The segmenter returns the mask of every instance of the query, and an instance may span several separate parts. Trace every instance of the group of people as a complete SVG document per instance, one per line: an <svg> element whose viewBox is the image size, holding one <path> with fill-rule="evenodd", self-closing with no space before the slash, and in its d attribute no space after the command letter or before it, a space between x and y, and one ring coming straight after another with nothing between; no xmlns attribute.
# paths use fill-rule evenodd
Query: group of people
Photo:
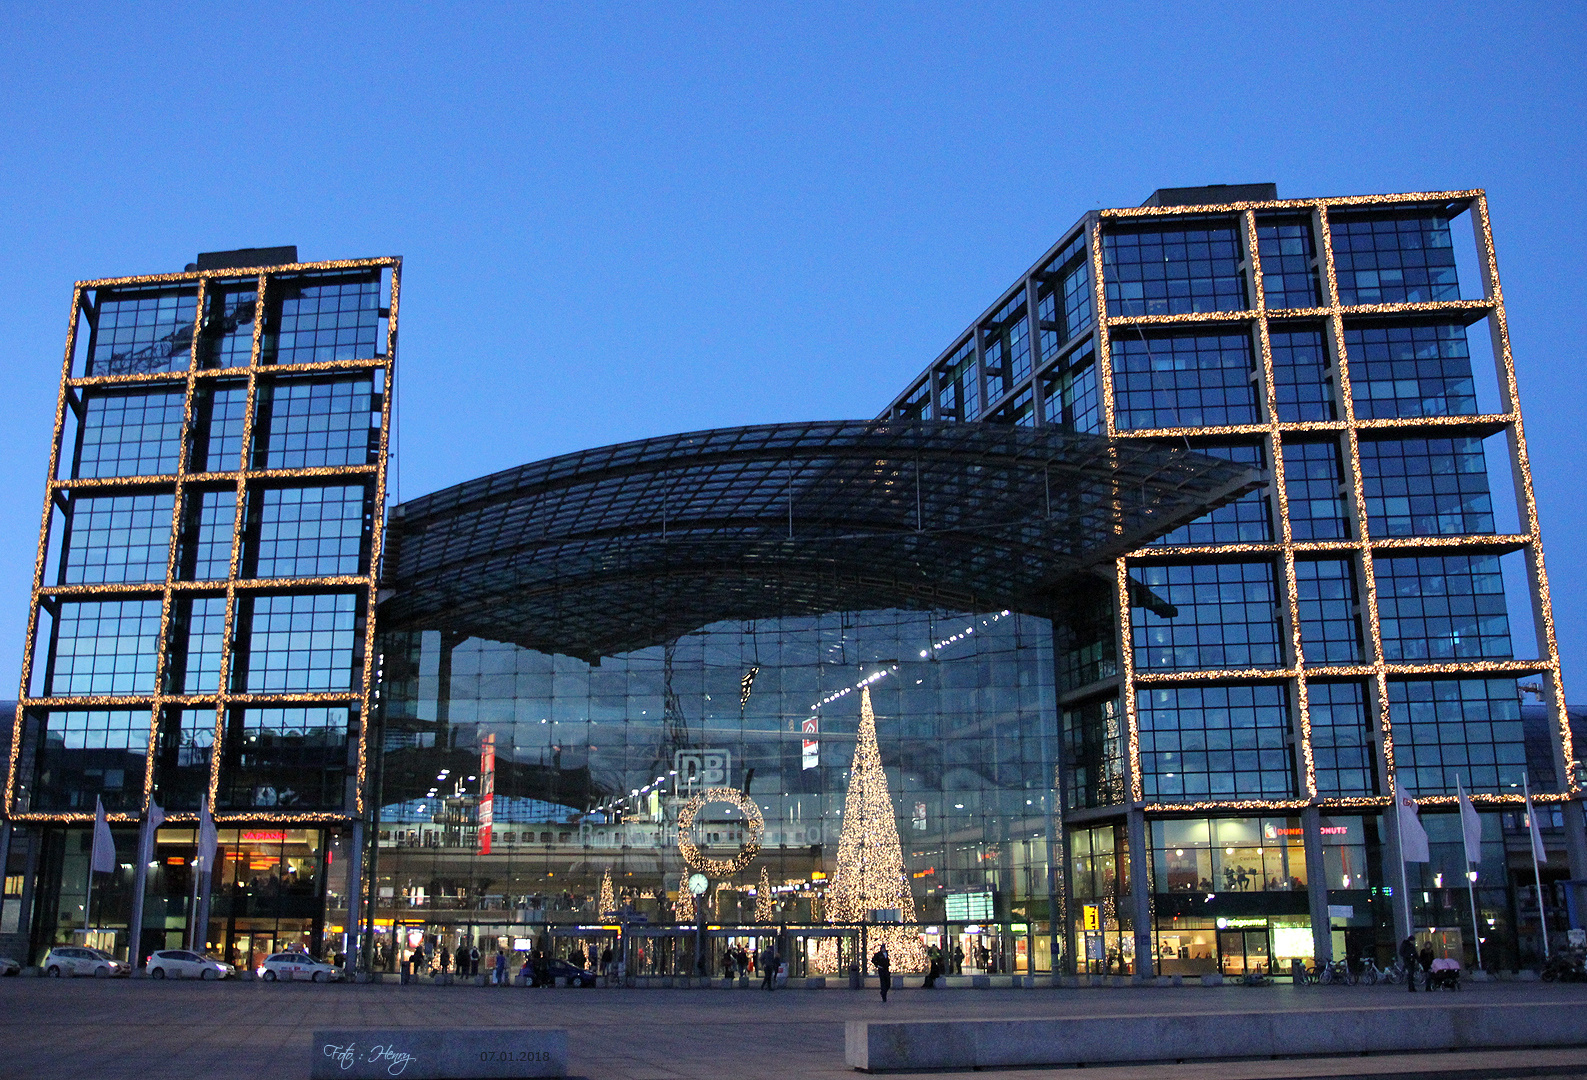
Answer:
<svg viewBox="0 0 1587 1080"><path fill-rule="evenodd" d="M481 955L477 947L471 946L466 950L460 947L455 955L444 945L429 953L422 944L415 948L410 958L413 971L420 975L429 973L431 962L435 964L435 971L445 974L452 971L454 962L458 976L472 977L478 974Z"/></svg>

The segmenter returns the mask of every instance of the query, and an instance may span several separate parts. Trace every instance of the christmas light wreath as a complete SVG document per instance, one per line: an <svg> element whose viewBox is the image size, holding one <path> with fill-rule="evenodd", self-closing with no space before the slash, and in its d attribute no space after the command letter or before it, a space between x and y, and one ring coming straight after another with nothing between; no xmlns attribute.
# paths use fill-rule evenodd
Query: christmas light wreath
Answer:
<svg viewBox="0 0 1587 1080"><path fill-rule="evenodd" d="M678 848L685 862L694 869L723 876L736 874L746 868L760 851L764 822L760 809L748 796L733 788L707 788L680 806L678 821ZM706 805L715 801L735 806L744 813L748 824L748 836L744 847L730 860L711 859L702 855L690 836L696 815Z"/></svg>

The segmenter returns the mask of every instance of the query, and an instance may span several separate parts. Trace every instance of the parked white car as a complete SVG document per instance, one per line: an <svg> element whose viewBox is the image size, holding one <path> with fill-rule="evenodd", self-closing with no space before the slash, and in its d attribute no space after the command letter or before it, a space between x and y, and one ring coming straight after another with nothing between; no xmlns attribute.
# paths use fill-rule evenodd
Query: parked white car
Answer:
<svg viewBox="0 0 1587 1080"><path fill-rule="evenodd" d="M258 976L266 982L304 980L316 982L326 982L339 980L342 974L341 970L329 964L324 963L303 952L289 951L270 955L257 970Z"/></svg>
<svg viewBox="0 0 1587 1080"><path fill-rule="evenodd" d="M0 956L0 976L16 976L20 974L21 966L19 962L7 956Z"/></svg>
<svg viewBox="0 0 1587 1080"><path fill-rule="evenodd" d="M49 951L42 965L45 975L51 977L91 976L96 977L118 977L130 974L130 970L126 964L97 949L71 946L56 946Z"/></svg>
<svg viewBox="0 0 1587 1080"><path fill-rule="evenodd" d="M161 950L151 954L148 965L148 976L154 979L177 978L197 978L205 980L217 980L231 977L235 973L232 965L208 956L185 950Z"/></svg>

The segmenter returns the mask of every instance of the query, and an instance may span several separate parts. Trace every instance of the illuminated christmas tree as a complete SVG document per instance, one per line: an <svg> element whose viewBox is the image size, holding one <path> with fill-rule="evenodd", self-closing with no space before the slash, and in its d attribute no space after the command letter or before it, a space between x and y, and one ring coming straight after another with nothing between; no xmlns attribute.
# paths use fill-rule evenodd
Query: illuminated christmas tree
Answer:
<svg viewBox="0 0 1587 1080"><path fill-rule="evenodd" d="M865 923L874 909L897 909L903 923L913 923L916 916L912 892L905 872L895 812L877 742L875 718L867 685L861 692L861 718L846 797L834 879L826 897L826 913L830 922ZM868 934L871 948L887 943L894 971L923 970L927 961L917 930L906 926L882 924L874 926Z"/></svg>
<svg viewBox="0 0 1587 1080"><path fill-rule="evenodd" d="M696 900L689 888L687 882L687 874L683 874L680 878L676 901L674 907L675 921L681 924L694 923L696 916L695 906Z"/></svg>
<svg viewBox="0 0 1587 1080"><path fill-rule="evenodd" d="M756 897L754 917L757 924L768 924L774 922L775 909L771 885L767 868L763 865L761 869Z"/></svg>
<svg viewBox="0 0 1587 1080"><path fill-rule="evenodd" d="M600 885L598 897L598 916L603 917L617 909L611 869L608 867L605 871Z"/></svg>

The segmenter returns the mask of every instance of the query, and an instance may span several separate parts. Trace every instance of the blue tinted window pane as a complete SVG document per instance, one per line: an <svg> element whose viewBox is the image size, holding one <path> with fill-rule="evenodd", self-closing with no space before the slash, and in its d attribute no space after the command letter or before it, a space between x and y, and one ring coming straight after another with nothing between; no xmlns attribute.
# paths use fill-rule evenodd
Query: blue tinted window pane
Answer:
<svg viewBox="0 0 1587 1080"><path fill-rule="evenodd" d="M150 712L130 710L52 710L40 716L43 737L36 761L30 808L37 811L94 811L96 797L102 800L107 811L140 811L150 731Z"/></svg>
<svg viewBox="0 0 1587 1080"><path fill-rule="evenodd" d="M1458 777L1467 791L1513 794L1522 782L1526 759L1517 683L1503 679L1442 679L1389 682L1390 717L1393 725L1396 773L1420 795L1455 794Z"/></svg>
<svg viewBox="0 0 1587 1080"><path fill-rule="evenodd" d="M358 597L352 594L317 594L286 596L260 596L242 602L238 617L246 631L246 644L239 643L234 679L247 692L345 690L352 685L358 621Z"/></svg>
<svg viewBox="0 0 1587 1080"><path fill-rule="evenodd" d="M267 288L271 315L267 322L263 350L266 362L289 364L374 358L385 343L377 341L379 328L379 277L365 274L352 277L311 275L300 277L271 279Z"/></svg>
<svg viewBox="0 0 1587 1080"><path fill-rule="evenodd" d="M1337 444L1331 441L1312 443L1284 442L1283 448L1287 502L1293 539L1299 541L1345 539L1350 537L1349 515L1343 499L1341 455Z"/></svg>
<svg viewBox="0 0 1587 1080"><path fill-rule="evenodd" d="M61 696L149 694L153 692L157 644L160 626L161 601L156 599L101 602L61 602L52 649L45 694Z"/></svg>
<svg viewBox="0 0 1587 1080"><path fill-rule="evenodd" d="M1378 792L1374 752L1367 716L1365 686L1360 683L1312 683L1307 686L1314 765L1318 793L1327 796L1373 795Z"/></svg>
<svg viewBox="0 0 1587 1080"><path fill-rule="evenodd" d="M1151 688L1137 697L1142 777L1146 798L1167 800L1289 798L1296 794L1295 768L1289 744L1290 724L1287 693L1281 685Z"/></svg>
<svg viewBox="0 0 1587 1080"><path fill-rule="evenodd" d="M1384 656L1388 660L1510 659L1512 655L1502 574L1498 556L1488 554L1378 558L1374 563Z"/></svg>
<svg viewBox="0 0 1587 1080"><path fill-rule="evenodd" d="M1069 808L1114 805L1125 802L1122 726L1119 704L1116 697L1064 708L1063 716L1064 767L1067 774L1067 794Z"/></svg>
<svg viewBox="0 0 1587 1080"><path fill-rule="evenodd" d="M1481 439L1473 438L1361 441L1360 452L1365 497L1370 529L1374 535L1432 535L1491 534L1495 528Z"/></svg>
<svg viewBox="0 0 1587 1080"><path fill-rule="evenodd" d="M1275 330L1270 333L1270 347L1274 368L1274 389L1278 420L1294 422L1336 419L1335 396L1327 377L1328 364L1325 337L1318 327L1296 330Z"/></svg>
<svg viewBox="0 0 1587 1080"><path fill-rule="evenodd" d="M255 533L250 539L249 557L244 574L253 577L300 577L354 575L361 573L361 556L369 523L368 498L364 485L351 486L263 489L250 492Z"/></svg>
<svg viewBox="0 0 1587 1080"><path fill-rule="evenodd" d="M1095 307L1090 284L1090 262L1083 233L1074 239L1035 276L1039 283L1037 298L1041 359L1044 364L1053 358L1063 345L1091 327L1094 322Z"/></svg>
<svg viewBox="0 0 1587 1080"><path fill-rule="evenodd" d="M1243 310L1247 307L1237 228L1233 225L1105 234L1104 239L1104 272L1109 315L1152 315Z"/></svg>
<svg viewBox="0 0 1587 1080"><path fill-rule="evenodd" d="M63 584L86 584L164 581L168 555L174 497L168 493L92 497L73 495L64 540L65 552L60 579Z"/></svg>
<svg viewBox="0 0 1587 1080"><path fill-rule="evenodd" d="M166 710L157 742L154 775L155 799L164 810L197 810L202 797L208 794L212 752L217 717L215 707L171 708Z"/></svg>
<svg viewBox="0 0 1587 1080"><path fill-rule="evenodd" d="M1420 212L1338 217L1331 222L1333 250L1341 303L1346 305L1435 301L1460 299L1448 217L1438 213Z"/></svg>
<svg viewBox="0 0 1587 1080"><path fill-rule="evenodd" d="M1265 302L1269 309L1298 308L1313 308L1320 304L1313 237L1309 222L1298 221L1257 226Z"/></svg>
<svg viewBox="0 0 1587 1080"><path fill-rule="evenodd" d="M1022 289L981 328L983 356L987 379L988 402L996 401L1031 373L1031 351L1024 293Z"/></svg>
<svg viewBox="0 0 1587 1080"><path fill-rule="evenodd" d="M1094 347L1088 343L1074 350L1060 369L1048 373L1043 382L1044 398L1044 418L1047 424L1085 433L1097 433L1103 429L1097 384Z"/></svg>
<svg viewBox="0 0 1587 1080"><path fill-rule="evenodd" d="M178 602L168 661L171 692L188 694L211 693L218 691L226 603L225 596L187 598ZM210 721L212 726L214 718L211 712Z"/></svg>
<svg viewBox="0 0 1587 1080"><path fill-rule="evenodd" d="M1139 580L1158 597L1177 608L1177 614L1170 618L1140 606L1132 614L1135 663L1139 669L1200 669L1270 667L1283 662L1274 566L1267 562L1171 566L1143 566L1138 569Z"/></svg>
<svg viewBox="0 0 1587 1080"><path fill-rule="evenodd" d="M1437 416L1474 414L1477 409L1465 327L1452 324L1346 328L1344 337L1350 370L1354 414L1359 418Z"/></svg>
<svg viewBox="0 0 1587 1080"><path fill-rule="evenodd" d="M216 282L206 290L205 314L200 344L200 366L206 368L245 367L250 363L256 318L257 292L255 284L225 284Z"/></svg>
<svg viewBox="0 0 1587 1080"><path fill-rule="evenodd" d="M1356 613L1357 595L1352 564L1344 560L1300 560L1296 562L1297 594L1305 659L1308 664L1341 664L1358 662L1364 657L1360 621Z"/></svg>
<svg viewBox="0 0 1587 1080"><path fill-rule="evenodd" d="M964 341L939 368L938 417L945 420L973 420L979 418L981 406L979 376L976 366L974 340Z"/></svg>
<svg viewBox="0 0 1587 1080"><path fill-rule="evenodd" d="M256 459L261 466L269 469L366 464L373 461L378 447L379 406L370 376L359 376L347 378L284 380L259 386Z"/></svg>
<svg viewBox="0 0 1587 1080"><path fill-rule="evenodd" d="M1254 350L1247 334L1141 336L1130 330L1120 330L1112 345L1117 425L1122 429L1227 425L1257 422L1258 418L1255 388L1251 378L1254 367Z"/></svg>
<svg viewBox="0 0 1587 1080"><path fill-rule="evenodd" d="M928 377L913 388L904 398L895 411L896 417L906 420L929 420L933 418L933 404L931 390L931 381Z"/></svg>
<svg viewBox="0 0 1587 1080"><path fill-rule="evenodd" d="M191 288L174 290L101 291L98 298L97 323L92 333L86 375L127 375L186 370L190 363L194 322L196 317L196 291Z"/></svg>
<svg viewBox="0 0 1587 1080"><path fill-rule="evenodd" d="M85 478L175 474L177 468L183 415L183 394L162 392L106 393L85 390L84 409L73 476Z"/></svg>
<svg viewBox="0 0 1587 1080"><path fill-rule="evenodd" d="M229 714L221 752L219 805L226 808L328 809L343 806L350 744L350 712L346 707L296 707L235 709Z"/></svg>
<svg viewBox="0 0 1587 1080"><path fill-rule="evenodd" d="M242 384L222 384L214 387L197 389L194 396L192 447L190 469L194 472L213 472L234 471L240 468L248 389Z"/></svg>
<svg viewBox="0 0 1587 1080"><path fill-rule="evenodd" d="M1210 513L1172 531L1154 543L1159 546L1170 545L1203 545L1248 542L1265 542L1273 539L1272 521L1265 490L1257 489L1230 502ZM1264 457L1261 446L1256 445L1219 447L1199 447L1198 452L1235 461L1259 469L1264 468Z"/></svg>
<svg viewBox="0 0 1587 1080"><path fill-rule="evenodd" d="M188 493L186 515L179 559L179 576L184 580L222 580L231 577L231 558L237 497L236 491L223 489Z"/></svg>

